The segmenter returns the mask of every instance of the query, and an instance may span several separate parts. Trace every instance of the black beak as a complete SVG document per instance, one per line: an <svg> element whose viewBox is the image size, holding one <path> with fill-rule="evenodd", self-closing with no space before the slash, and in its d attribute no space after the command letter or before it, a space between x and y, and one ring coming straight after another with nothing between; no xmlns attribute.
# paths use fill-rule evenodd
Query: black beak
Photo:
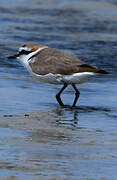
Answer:
<svg viewBox="0 0 117 180"><path fill-rule="evenodd" d="M15 54L17 55L9 56L8 59L15 59L20 56L18 55L20 54Z"/></svg>

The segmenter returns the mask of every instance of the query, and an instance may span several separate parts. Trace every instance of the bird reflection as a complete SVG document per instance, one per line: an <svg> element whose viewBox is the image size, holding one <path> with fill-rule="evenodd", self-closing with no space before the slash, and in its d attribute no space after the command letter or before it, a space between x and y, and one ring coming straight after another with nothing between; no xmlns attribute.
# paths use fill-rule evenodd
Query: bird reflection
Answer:
<svg viewBox="0 0 117 180"><path fill-rule="evenodd" d="M78 115L83 112L83 113L87 114L85 113L98 112L103 112L104 114L107 113L111 112L111 109L104 107L100 107L96 106L98 107L86 106L80 106L73 108L72 108L68 106L64 108L59 107L55 107L52 109L53 113L57 116L59 120L57 120L57 123L60 125L69 126L73 126L81 129L81 127L79 125L79 120Z"/></svg>
<svg viewBox="0 0 117 180"><path fill-rule="evenodd" d="M58 118L59 116L59 120L57 120L57 123L60 125L71 126L78 127L78 109L72 108L64 108L58 107L57 109L57 106L54 110L54 112L57 116Z"/></svg>

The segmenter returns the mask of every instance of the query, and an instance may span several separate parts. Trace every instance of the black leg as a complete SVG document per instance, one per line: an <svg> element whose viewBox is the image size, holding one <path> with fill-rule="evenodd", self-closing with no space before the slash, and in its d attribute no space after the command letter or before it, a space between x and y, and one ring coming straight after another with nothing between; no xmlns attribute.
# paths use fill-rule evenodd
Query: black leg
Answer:
<svg viewBox="0 0 117 180"><path fill-rule="evenodd" d="M76 87L75 84L71 84L74 89L76 93L75 92L75 97L72 107L76 107L75 106L79 97L80 93Z"/></svg>
<svg viewBox="0 0 117 180"><path fill-rule="evenodd" d="M64 105L60 97L61 94L68 85L65 83L61 90L60 90L56 96L56 98L58 102L61 106L65 106Z"/></svg>

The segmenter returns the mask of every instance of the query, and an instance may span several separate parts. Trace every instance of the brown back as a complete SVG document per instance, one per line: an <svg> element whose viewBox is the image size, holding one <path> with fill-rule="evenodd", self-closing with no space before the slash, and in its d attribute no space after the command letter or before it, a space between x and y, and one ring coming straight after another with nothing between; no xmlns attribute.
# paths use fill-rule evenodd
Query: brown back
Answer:
<svg viewBox="0 0 117 180"><path fill-rule="evenodd" d="M33 72L40 75L44 75L50 73L55 74L70 75L74 73L88 72L92 72L96 73L105 74L106 72L90 65L89 65L75 57L75 56L66 52L50 48L46 48L39 52L36 57L34 55L31 59L29 63L31 67Z"/></svg>

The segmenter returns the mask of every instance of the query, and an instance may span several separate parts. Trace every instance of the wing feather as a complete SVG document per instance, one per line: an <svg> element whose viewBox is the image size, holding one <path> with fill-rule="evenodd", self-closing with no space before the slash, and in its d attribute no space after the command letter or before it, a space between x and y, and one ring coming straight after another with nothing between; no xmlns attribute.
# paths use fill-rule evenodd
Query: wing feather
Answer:
<svg viewBox="0 0 117 180"><path fill-rule="evenodd" d="M63 51L61 51L54 49L50 48L46 48L38 53L37 56L32 57L29 63L31 68L34 73L41 75L45 75L49 73L55 74L70 75L74 73L88 72L92 72L96 73L105 74L105 71L92 66L87 64L84 62L75 57L75 56Z"/></svg>

